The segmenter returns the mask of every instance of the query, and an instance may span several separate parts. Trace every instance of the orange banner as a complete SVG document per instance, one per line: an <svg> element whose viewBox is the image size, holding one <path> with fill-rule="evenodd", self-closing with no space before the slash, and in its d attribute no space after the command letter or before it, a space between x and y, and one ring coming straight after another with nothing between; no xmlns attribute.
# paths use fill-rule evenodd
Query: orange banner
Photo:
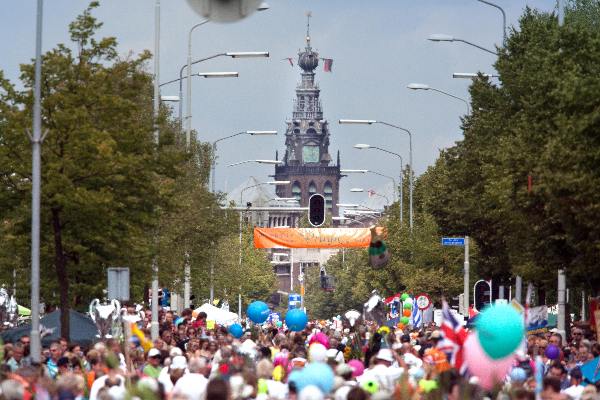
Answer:
<svg viewBox="0 0 600 400"><path fill-rule="evenodd" d="M254 228L254 244L256 248L353 248L368 247L371 239L371 234L369 228ZM378 233L382 231L382 228L377 228Z"/></svg>

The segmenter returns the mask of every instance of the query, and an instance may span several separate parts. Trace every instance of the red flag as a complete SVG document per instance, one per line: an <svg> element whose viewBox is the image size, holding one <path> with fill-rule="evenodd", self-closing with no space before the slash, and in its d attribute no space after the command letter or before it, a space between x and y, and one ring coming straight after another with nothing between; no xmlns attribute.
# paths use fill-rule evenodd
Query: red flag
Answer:
<svg viewBox="0 0 600 400"><path fill-rule="evenodd" d="M531 193L532 189L533 182L533 178L531 174L529 174L528 177L528 193Z"/></svg>
<svg viewBox="0 0 600 400"><path fill-rule="evenodd" d="M450 311L450 309L445 299L443 302L442 313L443 319L441 327L443 334L443 341L437 347L448 354L451 365L462 374L466 373L467 366L464 361L463 346L467 338L467 333L465 329L459 321L454 316Z"/></svg>
<svg viewBox="0 0 600 400"><path fill-rule="evenodd" d="M283 61L287 60L292 68L294 66L293 59L294 58L289 57L287 58L282 59L282 61Z"/></svg>
<svg viewBox="0 0 600 400"><path fill-rule="evenodd" d="M332 67L333 59L331 59L323 58L324 64L324 71L327 72L332 72Z"/></svg>

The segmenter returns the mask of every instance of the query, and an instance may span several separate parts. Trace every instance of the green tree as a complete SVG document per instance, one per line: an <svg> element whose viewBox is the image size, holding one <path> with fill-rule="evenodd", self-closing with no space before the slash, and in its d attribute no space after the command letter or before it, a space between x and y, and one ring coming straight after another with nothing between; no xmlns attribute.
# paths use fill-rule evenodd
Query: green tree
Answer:
<svg viewBox="0 0 600 400"><path fill-rule="evenodd" d="M81 306L91 298L102 295L106 267L127 265L131 270L133 291L141 293L140 284L148 279L153 248L153 233L157 225L159 209L168 210L174 180L181 172L180 165L187 157L175 140L173 124L168 124L166 110L160 110L161 145L157 148L153 139L151 76L143 71L150 54L145 52L136 57L118 58L115 38L96 39L95 33L102 25L91 15L98 2L92 2L87 9L70 24L69 29L74 50L62 44L43 55L42 92L42 110L43 128L48 132L42 150L41 252L42 297L47 303L59 305L62 311L61 326L63 335L69 335L68 311L73 305ZM2 256L15 254L13 261L17 264L29 259L30 193L31 150L24 134L31 125L34 68L32 64L22 65L23 91L16 91L6 80L2 80L0 147L0 199L4 234L10 232L8 239L0 244Z"/></svg>

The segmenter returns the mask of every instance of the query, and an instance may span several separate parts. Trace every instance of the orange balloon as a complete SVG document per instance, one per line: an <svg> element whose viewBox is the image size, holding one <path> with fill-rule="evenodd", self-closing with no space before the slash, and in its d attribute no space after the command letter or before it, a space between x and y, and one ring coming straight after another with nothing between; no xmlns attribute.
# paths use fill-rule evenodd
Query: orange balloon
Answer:
<svg viewBox="0 0 600 400"><path fill-rule="evenodd" d="M411 310L405 309L403 311L403 316L408 317L410 317L412 313Z"/></svg>
<svg viewBox="0 0 600 400"><path fill-rule="evenodd" d="M397 327L400 329L404 329L405 325L402 323L398 323Z"/></svg>

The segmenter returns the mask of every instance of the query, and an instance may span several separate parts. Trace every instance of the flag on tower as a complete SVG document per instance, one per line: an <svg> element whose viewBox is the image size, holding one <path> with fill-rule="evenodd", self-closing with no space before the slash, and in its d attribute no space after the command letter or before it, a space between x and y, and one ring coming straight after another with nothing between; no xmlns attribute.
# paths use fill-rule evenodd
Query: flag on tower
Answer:
<svg viewBox="0 0 600 400"><path fill-rule="evenodd" d="M332 69L333 59L323 58L324 64L324 72L332 72Z"/></svg>

